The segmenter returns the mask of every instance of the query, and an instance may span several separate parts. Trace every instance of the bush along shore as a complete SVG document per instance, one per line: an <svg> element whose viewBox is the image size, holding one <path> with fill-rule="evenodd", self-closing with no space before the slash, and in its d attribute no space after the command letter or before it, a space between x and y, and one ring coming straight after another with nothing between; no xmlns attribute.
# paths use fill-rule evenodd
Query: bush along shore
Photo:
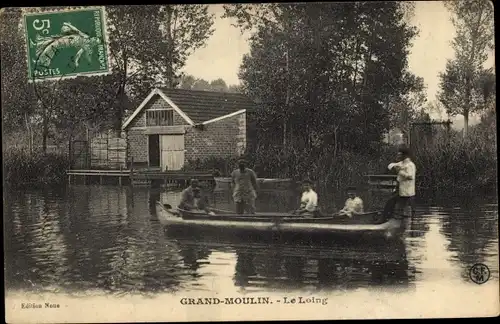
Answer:
<svg viewBox="0 0 500 324"><path fill-rule="evenodd" d="M15 188L57 186L65 183L66 177L66 171L69 165L69 160L66 154L35 152L31 153L27 150L12 148L3 151L4 176L4 180L7 187Z"/></svg>
<svg viewBox="0 0 500 324"><path fill-rule="evenodd" d="M430 198L439 196L443 198L470 195L495 195L497 188L497 159L495 143L476 142L474 138L464 139L457 137L429 147L421 149L413 156L417 169L417 176L416 183L418 196ZM364 175L371 174L388 174L387 165L395 159L396 149L387 147L371 154L363 154L346 151L339 152L335 155L326 153L316 158L312 158L305 153L301 154L288 149L283 150L273 149L262 149L252 154L245 155L248 165L257 172L258 177L279 178L290 178L299 181L305 178L310 178L315 182L318 193L343 192L347 186L352 185L364 190L367 184ZM221 158L217 157L211 157L201 160L188 161L184 169L188 171L212 171L221 176L229 176L237 166L238 157Z"/></svg>

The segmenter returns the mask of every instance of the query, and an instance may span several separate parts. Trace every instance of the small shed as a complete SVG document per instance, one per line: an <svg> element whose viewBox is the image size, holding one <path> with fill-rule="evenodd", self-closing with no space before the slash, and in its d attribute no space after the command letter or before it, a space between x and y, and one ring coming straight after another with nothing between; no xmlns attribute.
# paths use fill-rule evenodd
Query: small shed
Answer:
<svg viewBox="0 0 500 324"><path fill-rule="evenodd" d="M247 145L247 115L256 108L254 102L243 94L179 89L156 88L150 93L125 122L122 127L127 139L127 161L133 161L134 167L144 167L165 170L180 170L187 161L212 157L229 157L243 154Z"/></svg>

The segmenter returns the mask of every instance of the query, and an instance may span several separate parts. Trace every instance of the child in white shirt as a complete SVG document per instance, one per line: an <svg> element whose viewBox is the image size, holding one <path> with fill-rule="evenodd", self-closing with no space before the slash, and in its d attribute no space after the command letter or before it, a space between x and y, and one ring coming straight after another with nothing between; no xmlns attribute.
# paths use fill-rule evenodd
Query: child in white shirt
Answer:
<svg viewBox="0 0 500 324"><path fill-rule="evenodd" d="M300 208L296 212L296 214L304 215L305 214L309 215L313 215L317 212L318 198L317 194L312 188L312 182L306 179L303 183L303 192L301 198L300 204Z"/></svg>
<svg viewBox="0 0 500 324"><path fill-rule="evenodd" d="M348 198L345 203L344 209L340 210L339 215L346 216L352 218L354 214L363 213L364 206L363 208L363 202L361 198L357 196L355 187L349 187L347 190Z"/></svg>

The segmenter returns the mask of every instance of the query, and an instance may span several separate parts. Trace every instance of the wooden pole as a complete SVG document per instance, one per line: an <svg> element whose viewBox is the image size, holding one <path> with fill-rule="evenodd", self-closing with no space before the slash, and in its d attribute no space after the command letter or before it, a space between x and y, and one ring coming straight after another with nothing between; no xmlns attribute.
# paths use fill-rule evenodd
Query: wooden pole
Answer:
<svg viewBox="0 0 500 324"><path fill-rule="evenodd" d="M130 168L130 172L129 177L130 185L134 186L133 185L133 163L134 165L133 155L131 158Z"/></svg>

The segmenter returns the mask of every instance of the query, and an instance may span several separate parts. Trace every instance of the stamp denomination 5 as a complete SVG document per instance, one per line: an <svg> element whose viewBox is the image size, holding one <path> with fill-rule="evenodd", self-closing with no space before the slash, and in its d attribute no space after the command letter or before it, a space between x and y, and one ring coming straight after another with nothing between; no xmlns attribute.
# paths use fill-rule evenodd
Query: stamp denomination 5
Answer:
<svg viewBox="0 0 500 324"><path fill-rule="evenodd" d="M28 64L28 76L30 81L37 81L70 78L80 75L89 75L110 74L110 67L107 46L105 12L103 7L97 7L75 10L64 10L53 12L42 12L25 14L24 19Z"/></svg>

